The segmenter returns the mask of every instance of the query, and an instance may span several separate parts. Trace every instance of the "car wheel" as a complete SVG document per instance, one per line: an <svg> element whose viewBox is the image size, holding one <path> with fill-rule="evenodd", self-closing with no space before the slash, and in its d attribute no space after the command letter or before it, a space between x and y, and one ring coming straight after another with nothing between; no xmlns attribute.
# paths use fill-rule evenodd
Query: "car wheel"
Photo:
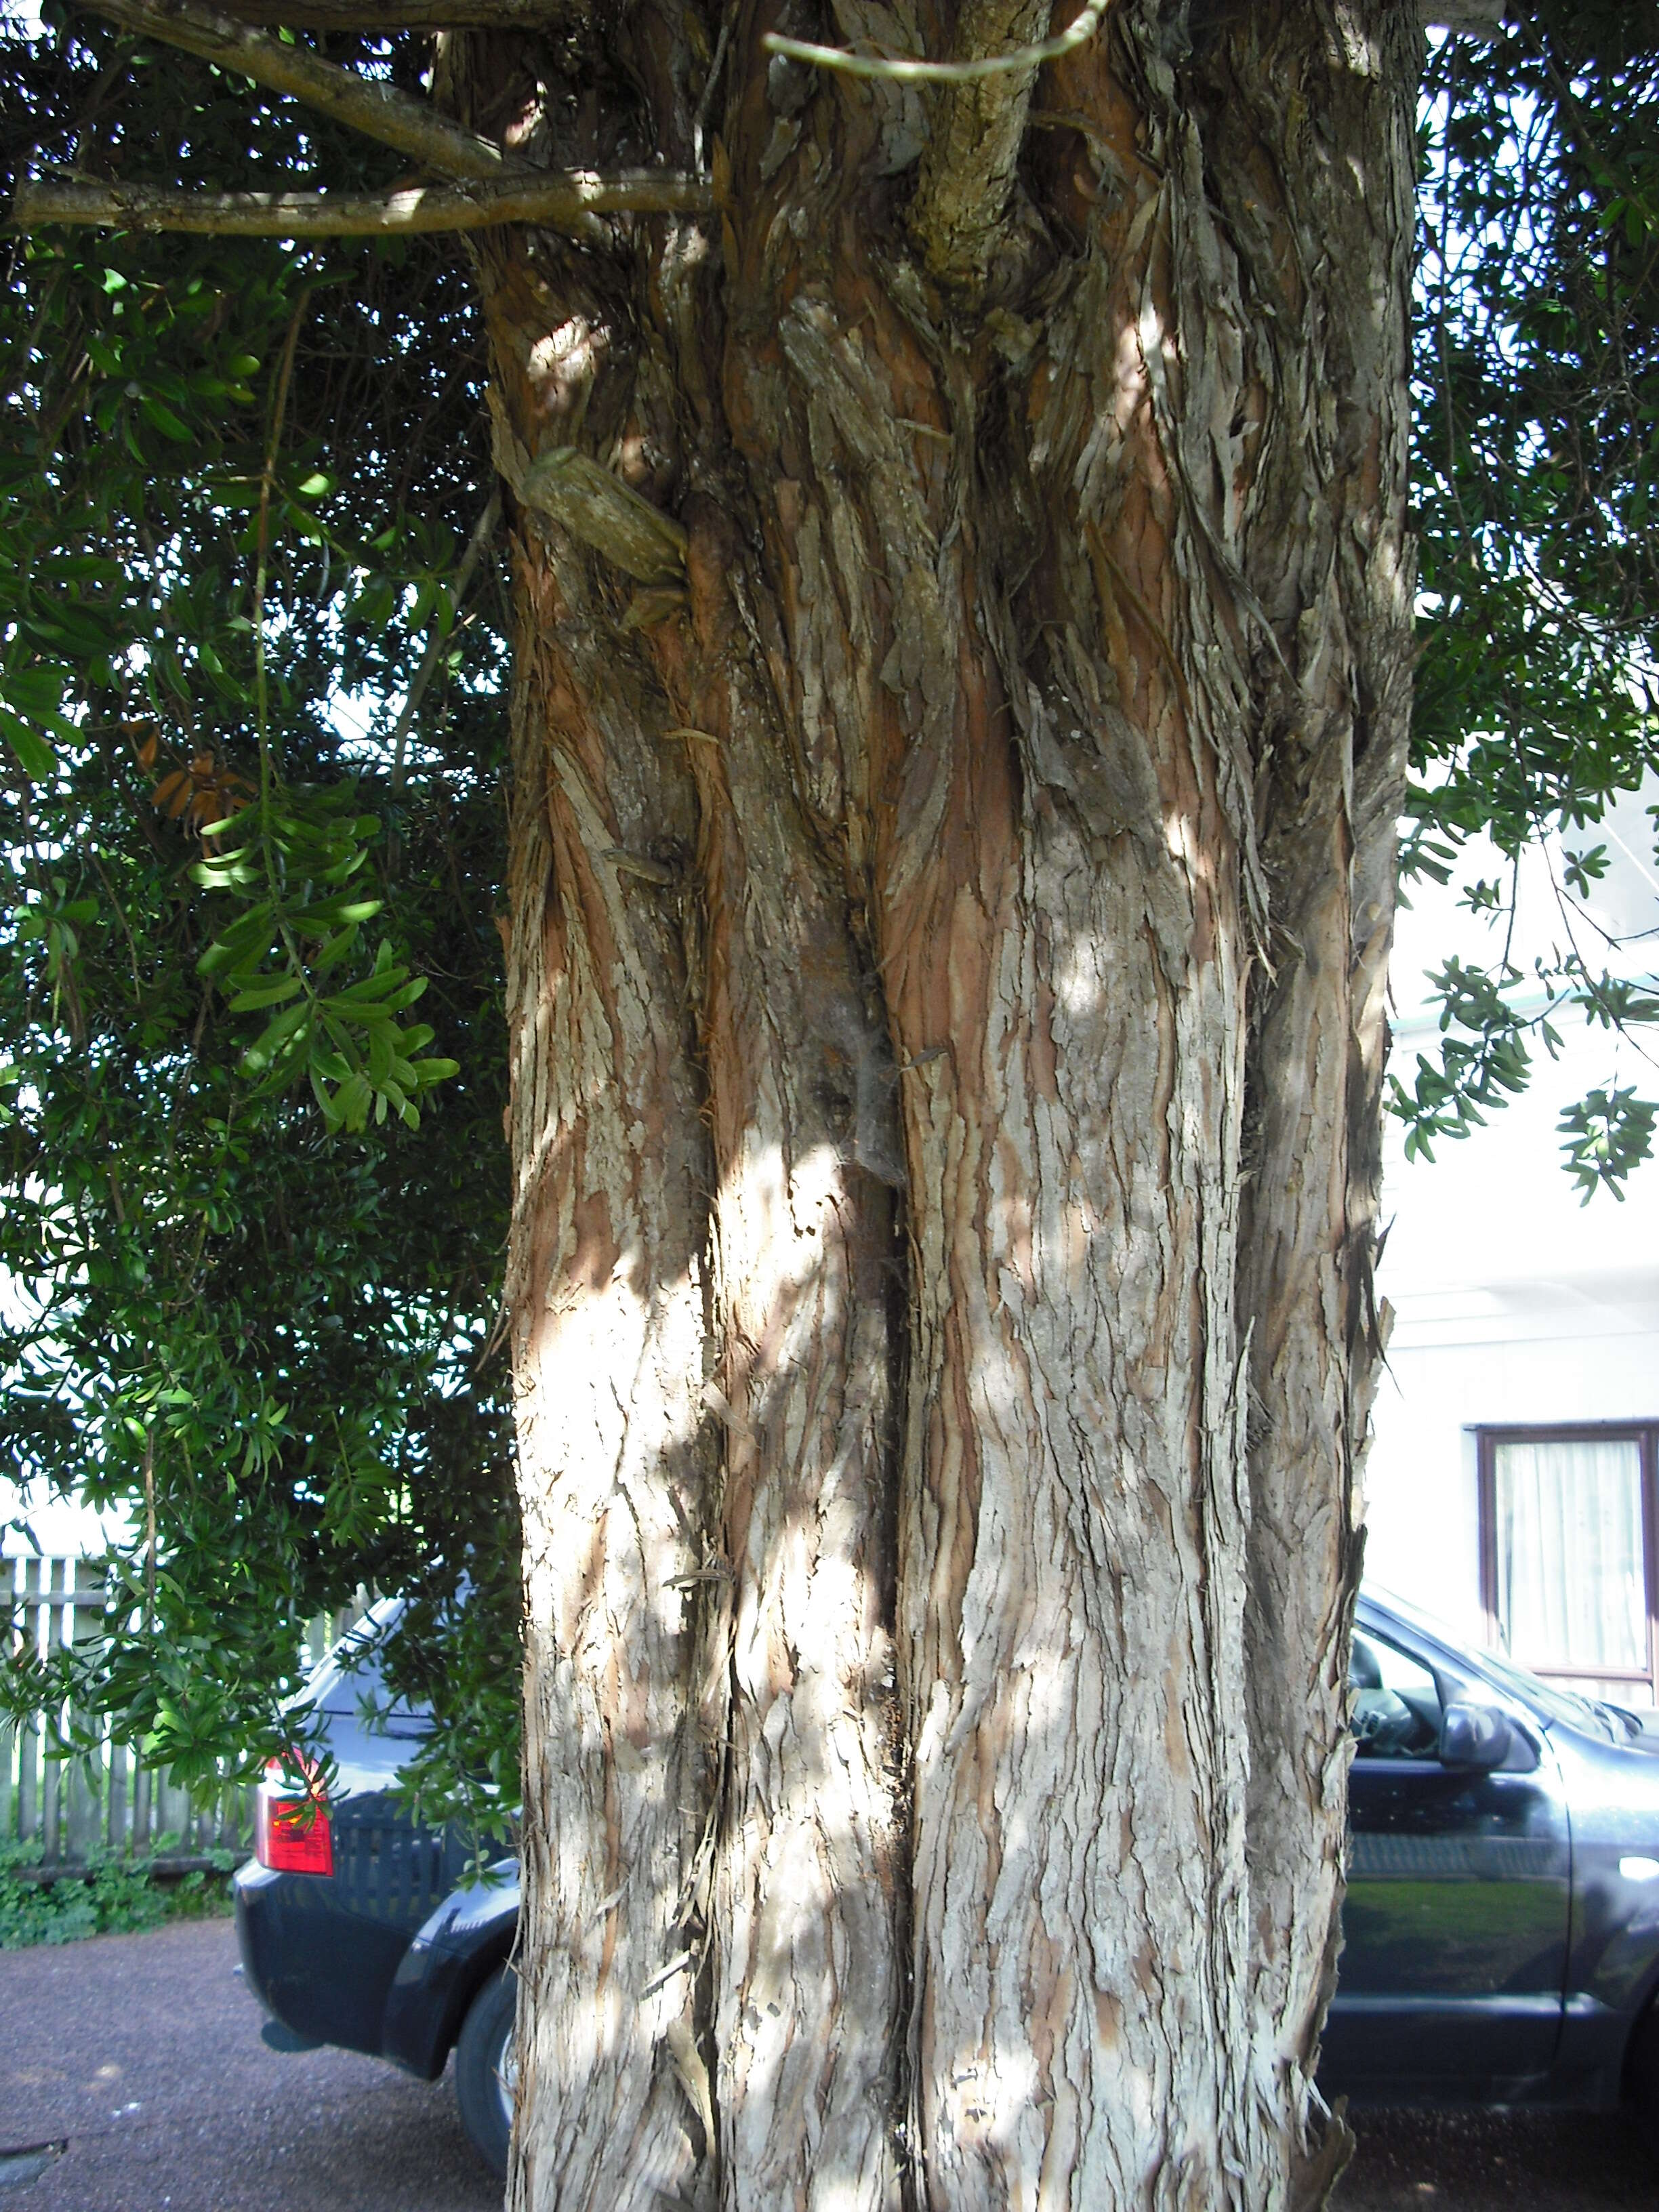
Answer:
<svg viewBox="0 0 1659 2212"><path fill-rule="evenodd" d="M1659 2000L1650 2004L1637 2027L1628 2047L1625 2072L1625 2088L1628 2111L1651 2151L1659 2156Z"/></svg>
<svg viewBox="0 0 1659 2212"><path fill-rule="evenodd" d="M517 1978L504 1966L485 1980L466 2015L455 2046L456 2094L464 2129L474 2147L498 2176L505 2178L517 2077L515 2036Z"/></svg>

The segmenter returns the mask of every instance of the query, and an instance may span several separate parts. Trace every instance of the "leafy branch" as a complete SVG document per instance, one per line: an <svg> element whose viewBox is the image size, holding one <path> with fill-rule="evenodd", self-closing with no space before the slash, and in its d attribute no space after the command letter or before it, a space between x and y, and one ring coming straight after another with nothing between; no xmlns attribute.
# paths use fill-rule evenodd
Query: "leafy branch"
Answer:
<svg viewBox="0 0 1659 2212"><path fill-rule="evenodd" d="M399 1018L428 988L381 939L367 975L331 988L329 979L352 957L365 925L383 911L382 899L362 896L358 882L380 826L376 817L356 812L349 787L303 794L278 791L204 832L215 848L190 872L204 890L246 902L235 920L221 930L197 962L198 972L215 981L233 1014L267 1013L264 1027L240 1056L240 1068L263 1097L307 1077L329 1129L360 1133L372 1116L382 1123L390 1109L411 1129L419 1126L418 1098L459 1070L453 1058L422 1056L434 1033L428 1024L403 1024Z"/></svg>

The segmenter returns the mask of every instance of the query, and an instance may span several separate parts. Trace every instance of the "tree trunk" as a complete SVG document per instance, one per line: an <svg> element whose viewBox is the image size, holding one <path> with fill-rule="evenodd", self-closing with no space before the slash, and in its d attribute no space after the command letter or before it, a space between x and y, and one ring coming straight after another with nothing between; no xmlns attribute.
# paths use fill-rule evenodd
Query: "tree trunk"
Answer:
<svg viewBox="0 0 1659 2212"><path fill-rule="evenodd" d="M696 19L647 0L601 54L478 33L447 42L441 84L463 119L560 165L691 164L707 118L722 219L617 218L601 252L506 230L479 245L501 467L516 505L519 640L509 981L517 1192L511 1271L529 1611L523 2006L514 2207L1279 2207L1318 2198L1341 2150L1310 2088L1340 1902L1346 1634L1357 1560L1354 1500L1376 1347L1370 1301L1383 973L1403 761L1411 590L1402 507L1414 27L1389 0L1225 10L1121 0L1108 38L965 100L768 62L756 13L734 20L716 99ZM840 0L839 36L925 43L908 18ZM969 9L958 40L1031 35L1030 8Z"/></svg>

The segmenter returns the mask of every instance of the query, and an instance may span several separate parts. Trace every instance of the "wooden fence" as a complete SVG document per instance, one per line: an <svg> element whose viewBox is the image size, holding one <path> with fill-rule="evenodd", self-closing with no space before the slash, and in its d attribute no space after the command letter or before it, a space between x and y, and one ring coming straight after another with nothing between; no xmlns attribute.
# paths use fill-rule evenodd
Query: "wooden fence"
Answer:
<svg viewBox="0 0 1659 2212"><path fill-rule="evenodd" d="M106 1729L92 1752L68 1758L54 1754L49 1715L42 1711L16 1726L0 1720L0 1842L40 1842L42 1869L82 1864L112 1853L190 1860L217 1850L245 1853L252 1833L252 1792L245 1786L226 1785L212 1805L200 1808L166 1771L144 1765L133 1747L112 1741ZM0 1558L0 1632L41 1654L99 1633L103 1588L93 1562L60 1557ZM304 1635L307 1662L313 1664L362 1612L368 1594L363 1592L358 1605L307 1624Z"/></svg>

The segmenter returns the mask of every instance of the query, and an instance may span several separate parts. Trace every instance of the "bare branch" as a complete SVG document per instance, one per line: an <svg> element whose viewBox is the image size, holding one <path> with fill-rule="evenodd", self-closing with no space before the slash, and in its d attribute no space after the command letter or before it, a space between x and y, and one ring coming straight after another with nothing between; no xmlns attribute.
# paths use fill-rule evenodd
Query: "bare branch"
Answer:
<svg viewBox="0 0 1659 2212"><path fill-rule="evenodd" d="M1502 27L1505 0L1419 0L1419 16L1425 29L1443 28L1490 40Z"/></svg>
<svg viewBox="0 0 1659 2212"><path fill-rule="evenodd" d="M247 23L272 27L391 34L398 31L470 27L540 28L579 21L579 11L570 0L391 0L384 7L373 0L225 0L224 13Z"/></svg>
<svg viewBox="0 0 1659 2212"><path fill-rule="evenodd" d="M659 585L682 581L686 573L687 534L681 525L643 498L616 474L576 448L566 447L546 452L509 483L526 506L548 514L639 582Z"/></svg>
<svg viewBox="0 0 1659 2212"><path fill-rule="evenodd" d="M249 77L271 91L286 94L367 136L386 143L442 176L482 180L501 177L509 167L501 148L389 84L368 81L298 46L289 45L190 0L83 0L88 9L126 30L157 40Z"/></svg>
<svg viewBox="0 0 1659 2212"><path fill-rule="evenodd" d="M387 787L394 794L401 791L404 780L407 741L420 702L442 658L449 637L441 623L434 617L428 641L420 665L410 685L391 740L392 755ZM453 612L459 613L472 576L500 523L501 509L499 489L494 489L475 526L449 590L449 603Z"/></svg>
<svg viewBox="0 0 1659 2212"><path fill-rule="evenodd" d="M151 185L52 176L21 186L14 196L9 227L29 231L53 222L131 230L290 237L466 230L520 222L584 238L595 216L626 211L703 214L715 204L708 180L662 170L615 173L529 171L489 185L406 187L380 195L183 191Z"/></svg>
<svg viewBox="0 0 1659 2212"><path fill-rule="evenodd" d="M931 104L927 139L908 223L931 273L944 283L962 290L978 291L990 275L996 240L1006 216L1037 70L1044 60L1076 48L1097 29L1109 0L1093 0L1059 38L1024 42L1048 21L1052 0L966 0L956 26L957 55Z"/></svg>
<svg viewBox="0 0 1659 2212"><path fill-rule="evenodd" d="M969 50L961 58L945 62L859 54L848 50L797 40L769 33L762 42L767 51L811 65L859 77L952 86L1033 70L1042 63L1073 52L1093 36L1111 0L1089 0L1067 30L1047 40L996 51L972 52L976 40L959 34L959 43Z"/></svg>

